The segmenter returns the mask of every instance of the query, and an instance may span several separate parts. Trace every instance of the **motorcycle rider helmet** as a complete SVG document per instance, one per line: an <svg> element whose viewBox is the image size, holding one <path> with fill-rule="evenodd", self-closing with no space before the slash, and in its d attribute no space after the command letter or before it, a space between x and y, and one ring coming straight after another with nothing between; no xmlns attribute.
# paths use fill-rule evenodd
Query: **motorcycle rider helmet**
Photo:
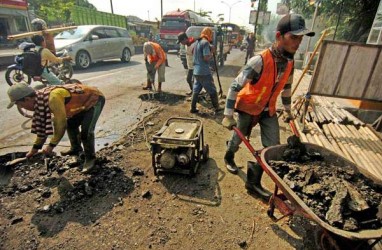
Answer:
<svg viewBox="0 0 382 250"><path fill-rule="evenodd" d="M35 31L39 31L47 29L47 25L45 21L44 20L39 18L34 18L36 19L33 19L31 23L33 27L33 28Z"/></svg>

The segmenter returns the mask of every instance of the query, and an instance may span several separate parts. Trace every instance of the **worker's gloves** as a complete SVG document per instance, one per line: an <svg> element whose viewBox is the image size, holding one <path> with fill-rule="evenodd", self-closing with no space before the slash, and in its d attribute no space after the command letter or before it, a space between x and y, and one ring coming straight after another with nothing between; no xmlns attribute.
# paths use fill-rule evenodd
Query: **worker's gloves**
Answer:
<svg viewBox="0 0 382 250"><path fill-rule="evenodd" d="M237 123L235 119L234 120L233 116L225 116L222 121L222 125L226 128L230 130L232 130L233 127L237 125Z"/></svg>
<svg viewBox="0 0 382 250"><path fill-rule="evenodd" d="M31 148L27 154L26 153L26 158L30 159L31 158L38 153L38 149L34 148Z"/></svg>
<svg viewBox="0 0 382 250"><path fill-rule="evenodd" d="M282 115L282 119L285 123L289 123L290 121L294 120L294 118L290 110L284 110Z"/></svg>

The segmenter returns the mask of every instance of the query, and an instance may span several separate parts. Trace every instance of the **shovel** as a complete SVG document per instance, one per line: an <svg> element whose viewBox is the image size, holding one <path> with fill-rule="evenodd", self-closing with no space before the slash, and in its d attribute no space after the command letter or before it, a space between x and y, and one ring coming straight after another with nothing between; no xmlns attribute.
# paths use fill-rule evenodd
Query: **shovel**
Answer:
<svg viewBox="0 0 382 250"><path fill-rule="evenodd" d="M220 90L219 91L219 97L222 98L226 98L223 95L222 87L221 84L219 74L218 68L217 64L216 55L217 54L213 53L213 58L216 71L218 81Z"/></svg>
<svg viewBox="0 0 382 250"><path fill-rule="evenodd" d="M21 163L26 161L29 159L26 157L20 157L22 158L17 158L10 161L6 162L4 166L6 167L11 166L13 166L19 163ZM34 156L33 154L32 158L42 154L42 151L37 152Z"/></svg>

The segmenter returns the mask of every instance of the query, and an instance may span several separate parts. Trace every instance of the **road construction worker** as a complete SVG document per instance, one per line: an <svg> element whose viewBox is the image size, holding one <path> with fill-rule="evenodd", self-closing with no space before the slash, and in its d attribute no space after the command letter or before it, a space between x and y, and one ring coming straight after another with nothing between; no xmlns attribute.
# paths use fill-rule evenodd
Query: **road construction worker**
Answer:
<svg viewBox="0 0 382 250"><path fill-rule="evenodd" d="M293 58L295 53L299 47L304 35L313 36L316 34L305 27L305 22L302 16L297 14L288 14L279 21L276 32L276 40L272 46L259 54L251 58L243 69L231 84L228 92L222 125L229 129L235 126L246 136L249 138L252 127L258 123L261 131L261 140L263 147L273 146L280 143L279 126L278 119L276 113L276 102L280 92L284 109L283 113L284 121L293 119L290 109L291 105L291 86L293 79ZM245 186L248 191L257 195L264 199L269 199L271 193L261 187L261 179L263 172L261 166L252 162L248 162L247 179ZM241 141L235 131L227 145L227 150L224 157L225 164L228 171L234 174L238 174L238 168L235 163L234 156L238 149ZM238 112L238 122L233 117L234 111Z"/></svg>
<svg viewBox="0 0 382 250"><path fill-rule="evenodd" d="M177 43L181 43L181 44L186 46L186 53L187 69L188 67L186 80L190 88L190 92L189 92L185 94L189 96L192 95L193 85L193 66L194 68L193 61L193 52L195 43L195 39L192 37L189 38L185 32L181 32L183 33L179 33Z"/></svg>
<svg viewBox="0 0 382 250"><path fill-rule="evenodd" d="M10 103L7 108L9 109L15 104L20 108L26 109L34 112L32 120L32 133L37 135L33 146L26 155L27 158L33 157L41 148L44 154L48 156L52 155L55 148L62 138L66 129L67 131L71 146L69 150L61 152L62 155L79 155L84 149L85 161L82 172L86 173L94 168L96 159L95 154L95 137L94 132L96 123L104 106L105 100L104 96L97 88L81 84L68 84L56 86L49 86L39 90L35 90L30 86L24 83L18 83L8 88L8 95L10 99ZM48 145L42 148L49 135L53 135L50 140ZM81 133L79 129L81 126ZM82 150L81 141L83 145Z"/></svg>
<svg viewBox="0 0 382 250"><path fill-rule="evenodd" d="M246 50L245 63L243 64L247 64L248 59L249 59L254 56L255 42L254 35L253 33L249 33L246 39L247 45Z"/></svg>
<svg viewBox="0 0 382 250"><path fill-rule="evenodd" d="M214 108L215 112L217 112L221 110L219 106L218 97L216 90L216 88L210 67L210 61L213 60L214 55L216 48L211 44L213 37L212 29L206 26L202 31L199 39L195 42L193 55L194 69L193 73L195 80L193 87L193 92L192 96L190 113L198 113L199 110L195 107L197 103L199 94L203 88L207 91L210 96L212 104Z"/></svg>
<svg viewBox="0 0 382 250"><path fill-rule="evenodd" d="M166 58L166 54L162 47L158 43L152 42L145 42L143 46L144 59L146 63L147 75L147 85L142 90L151 90L155 80L156 71L158 71L158 86L157 91L160 92L162 91L162 83L165 82L165 76Z"/></svg>
<svg viewBox="0 0 382 250"><path fill-rule="evenodd" d="M54 37L53 33L49 33L45 31L47 29L47 25L45 21L44 20L39 18L36 18L32 20L31 24L34 31L42 31L42 36L43 36L46 43L46 48L50 50L53 54L56 54L56 51L54 41Z"/></svg>
<svg viewBox="0 0 382 250"><path fill-rule="evenodd" d="M64 58L57 57L48 49L46 47L46 42L43 36L41 35L34 35L31 39L34 44L36 45L35 50L40 52L41 58L41 64L43 68L43 71L41 75L43 78L47 80L50 85L59 85L65 83L57 77L53 72L49 70L47 66L51 63L61 63L65 60L68 61L72 60L70 56L62 57Z"/></svg>

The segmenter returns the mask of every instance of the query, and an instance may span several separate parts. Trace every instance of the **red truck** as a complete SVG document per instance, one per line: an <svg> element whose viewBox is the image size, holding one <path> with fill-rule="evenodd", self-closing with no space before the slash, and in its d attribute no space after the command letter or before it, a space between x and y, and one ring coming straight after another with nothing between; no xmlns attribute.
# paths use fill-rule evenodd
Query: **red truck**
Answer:
<svg viewBox="0 0 382 250"><path fill-rule="evenodd" d="M212 25L212 22L206 18L201 16L190 10L182 11L178 9L178 10L168 12L164 15L163 15L159 32L161 40L165 42L167 46L168 50L179 50L179 44L176 43L178 34L186 31L188 27L196 25L204 25L208 24Z"/></svg>

